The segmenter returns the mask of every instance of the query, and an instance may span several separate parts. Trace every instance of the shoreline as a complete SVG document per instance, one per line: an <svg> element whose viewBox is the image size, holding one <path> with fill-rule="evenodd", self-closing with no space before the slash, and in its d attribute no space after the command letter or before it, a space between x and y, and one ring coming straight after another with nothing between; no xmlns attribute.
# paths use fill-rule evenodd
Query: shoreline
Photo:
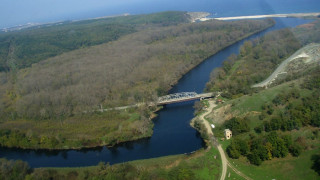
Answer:
<svg viewBox="0 0 320 180"><path fill-rule="evenodd" d="M312 13L301 13L283 14L278 14L260 15L242 16L227 17L209 18L205 17L200 19L200 21L205 21L214 19L215 20L223 20L221 21L232 20L249 19L257 19L264 18L281 17L292 17L296 18L312 16L320 16L320 12L316 12Z"/></svg>

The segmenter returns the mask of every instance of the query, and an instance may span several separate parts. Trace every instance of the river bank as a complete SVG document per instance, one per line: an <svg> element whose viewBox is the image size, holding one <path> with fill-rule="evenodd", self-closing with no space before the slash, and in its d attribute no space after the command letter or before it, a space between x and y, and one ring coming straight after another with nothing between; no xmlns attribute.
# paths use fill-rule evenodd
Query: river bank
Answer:
<svg viewBox="0 0 320 180"><path fill-rule="evenodd" d="M206 116L211 113L214 107L216 107L215 101L217 97L207 100L203 100L202 102L199 102L203 104L203 107L200 113L193 118L190 122L190 126L194 128L199 132L201 136L204 140L205 141L207 146L210 147L211 145L210 141L210 137L213 136L213 135L210 124L206 119Z"/></svg>
<svg viewBox="0 0 320 180"><path fill-rule="evenodd" d="M29 168L27 163L16 161L16 162L4 160L0 158L0 163L4 168L8 164L15 164L15 166L24 165L15 173L24 179L102 179L125 179L178 179L178 177L188 177L191 179L208 179L208 177L217 179L220 175L221 170L220 163L220 158L218 152L215 148L209 148L207 149L200 149L195 152L188 154L173 155L156 158L139 160L122 163L111 165L108 163L100 162L93 166L81 167L68 167L54 168L50 167L42 168ZM0 178L7 177L12 177L10 173L8 174L0 174ZM8 172L12 166L10 166L4 173ZM0 171L1 173L1 166Z"/></svg>

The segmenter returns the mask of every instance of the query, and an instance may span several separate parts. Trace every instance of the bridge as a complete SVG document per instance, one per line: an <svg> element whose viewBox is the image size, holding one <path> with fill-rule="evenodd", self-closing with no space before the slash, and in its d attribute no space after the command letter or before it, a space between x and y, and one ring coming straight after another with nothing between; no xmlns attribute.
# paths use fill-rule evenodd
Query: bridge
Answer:
<svg viewBox="0 0 320 180"><path fill-rule="evenodd" d="M198 94L195 92L180 92L182 93L177 93L171 94L164 96L158 98L157 105L162 105L176 103L180 102L193 100L198 99L202 99L209 98L214 96L214 93L206 93Z"/></svg>
<svg viewBox="0 0 320 180"><path fill-rule="evenodd" d="M159 105L163 105L181 102L185 101L189 101L199 99L201 100L206 98L210 98L215 96L215 93L206 93L198 94L195 92L180 92L182 93L178 93L170 94L165 96L159 97L156 103L152 102L147 103L150 106ZM104 109L102 107L95 111L105 112L103 111L118 110L124 110L130 108L138 107L144 105L145 103L137 103L137 104L119 107L116 107ZM87 111L84 111L84 113L87 113Z"/></svg>

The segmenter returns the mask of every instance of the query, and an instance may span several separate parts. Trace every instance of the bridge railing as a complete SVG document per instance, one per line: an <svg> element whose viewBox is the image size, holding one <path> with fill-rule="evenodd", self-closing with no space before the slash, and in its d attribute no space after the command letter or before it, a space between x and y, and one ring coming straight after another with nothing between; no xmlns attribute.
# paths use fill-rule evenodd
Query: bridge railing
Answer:
<svg viewBox="0 0 320 180"><path fill-rule="evenodd" d="M195 92L180 92L182 93L177 93L171 94L164 96L158 98L158 102L164 102L169 101L182 99L193 98L197 97L198 94Z"/></svg>

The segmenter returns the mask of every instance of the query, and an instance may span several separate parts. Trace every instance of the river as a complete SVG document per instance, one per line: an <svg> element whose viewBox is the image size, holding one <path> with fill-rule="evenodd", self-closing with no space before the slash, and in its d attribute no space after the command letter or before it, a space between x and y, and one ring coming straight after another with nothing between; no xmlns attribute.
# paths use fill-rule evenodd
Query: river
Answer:
<svg viewBox="0 0 320 180"><path fill-rule="evenodd" d="M199 135L194 129L190 127L189 123L193 116L194 108L193 110L194 101L191 101L168 105L158 112L158 116L154 120L154 132L153 137L132 142L127 142L112 148L103 147L83 150L61 150L57 151L37 150L24 150L18 149L0 148L0 158L4 157L8 159L20 159L29 163L30 167L74 167L96 165L101 161L110 163L111 164L124 162L134 160L151 158L169 155L187 153L197 150L205 146ZM238 54L240 46L246 41L262 36L266 33L272 31L286 27L292 27L312 21L295 18L274 18L276 22L275 26L244 39L226 48L204 61L181 78L175 86L171 89L169 93L193 91L199 93L203 92L206 83L208 82L211 71L215 68L220 67L223 61L232 54Z"/></svg>

